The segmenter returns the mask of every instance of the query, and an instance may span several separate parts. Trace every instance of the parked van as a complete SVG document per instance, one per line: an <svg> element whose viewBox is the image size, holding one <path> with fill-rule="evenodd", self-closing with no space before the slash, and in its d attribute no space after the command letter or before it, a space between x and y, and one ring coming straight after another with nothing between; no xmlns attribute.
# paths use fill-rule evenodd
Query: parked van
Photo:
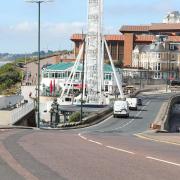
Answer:
<svg viewBox="0 0 180 180"><path fill-rule="evenodd" d="M129 109L136 110L137 110L137 105L138 105L137 101L138 103L137 98L126 98L127 103L128 101Z"/></svg>
<svg viewBox="0 0 180 180"><path fill-rule="evenodd" d="M129 117L129 107L127 101L121 100L117 100L114 102L113 111L113 115L114 117L121 116Z"/></svg>

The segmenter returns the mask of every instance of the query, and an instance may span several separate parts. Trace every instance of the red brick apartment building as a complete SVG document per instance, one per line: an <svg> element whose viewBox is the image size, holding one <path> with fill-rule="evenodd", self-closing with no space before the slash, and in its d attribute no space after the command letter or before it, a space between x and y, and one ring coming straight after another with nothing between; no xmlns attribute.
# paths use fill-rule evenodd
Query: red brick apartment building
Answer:
<svg viewBox="0 0 180 180"><path fill-rule="evenodd" d="M180 43L180 23L153 23L149 25L135 25L137 26L131 25L123 25L120 29L120 34L114 35L105 35L105 38L108 44L112 57L114 61L119 61L123 63L124 67L131 67L132 63L132 52L134 48L137 45L150 44L154 41L155 35L168 35L168 41L172 42L176 42ZM78 34L73 34L71 38L71 39L75 44L74 51L75 57L76 57L79 51L79 49L82 43L82 35ZM104 56L106 61L108 59L106 50Z"/></svg>

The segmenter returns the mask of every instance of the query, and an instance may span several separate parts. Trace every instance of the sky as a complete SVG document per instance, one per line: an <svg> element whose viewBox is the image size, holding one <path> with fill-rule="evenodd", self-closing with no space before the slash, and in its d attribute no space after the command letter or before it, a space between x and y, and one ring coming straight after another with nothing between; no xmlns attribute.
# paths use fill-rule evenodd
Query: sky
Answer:
<svg viewBox="0 0 180 180"><path fill-rule="evenodd" d="M53 2L47 3L43 3L41 7L41 49L47 51L48 49L53 50L73 49L73 44L70 40L71 35L74 33L81 33L82 31L86 32L87 12L87 4L88 0L54 0ZM4 52L13 53L29 53L37 50L37 21L38 13L37 4L28 3L23 0L6 0L1 2L0 11L0 53ZM155 23L161 22L167 13L171 11L180 11L180 5L179 0L108 0L104 0L104 34L118 34L119 30L122 25L135 25Z"/></svg>

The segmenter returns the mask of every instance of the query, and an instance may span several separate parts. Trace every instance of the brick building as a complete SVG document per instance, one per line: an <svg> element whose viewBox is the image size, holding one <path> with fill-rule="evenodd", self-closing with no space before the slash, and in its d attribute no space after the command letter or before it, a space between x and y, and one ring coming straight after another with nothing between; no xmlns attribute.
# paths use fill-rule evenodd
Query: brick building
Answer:
<svg viewBox="0 0 180 180"><path fill-rule="evenodd" d="M105 35L105 38L108 44L112 57L115 62L119 62L119 64L123 63L123 65L127 67L131 67L132 65L132 52L136 45L148 45L152 43L155 39L156 34L157 35L168 35L168 41L173 42L175 43L180 42L180 23L151 23L153 24L145 25L123 25L120 29L120 34L114 35ZM82 35L78 34L73 34L71 38L71 39L75 44L74 53L76 57L77 55L80 47L82 43ZM107 52L105 50L105 60L108 60Z"/></svg>

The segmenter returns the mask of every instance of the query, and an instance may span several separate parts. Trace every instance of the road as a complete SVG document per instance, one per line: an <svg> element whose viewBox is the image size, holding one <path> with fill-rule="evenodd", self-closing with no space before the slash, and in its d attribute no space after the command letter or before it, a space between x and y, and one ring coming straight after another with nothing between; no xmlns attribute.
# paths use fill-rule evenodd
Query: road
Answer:
<svg viewBox="0 0 180 180"><path fill-rule="evenodd" d="M111 117L102 122L101 123L91 127L81 129L64 131L25 130L7 130L1 132L0 145L0 164L3 168L0 170L2 171L1 176L6 179L13 177L14 180L25 179L49 179L54 180L58 179L79 180L110 180L130 180L134 179L143 180L150 180L154 179L163 180L169 180L178 179L180 166L180 147L173 145L160 143L138 138L134 135L148 129L150 122L152 122L159 110L162 103L167 100L170 95L168 94L143 95L143 106L137 111L131 111L130 118L115 118ZM7 172L9 177L6 176Z"/></svg>

